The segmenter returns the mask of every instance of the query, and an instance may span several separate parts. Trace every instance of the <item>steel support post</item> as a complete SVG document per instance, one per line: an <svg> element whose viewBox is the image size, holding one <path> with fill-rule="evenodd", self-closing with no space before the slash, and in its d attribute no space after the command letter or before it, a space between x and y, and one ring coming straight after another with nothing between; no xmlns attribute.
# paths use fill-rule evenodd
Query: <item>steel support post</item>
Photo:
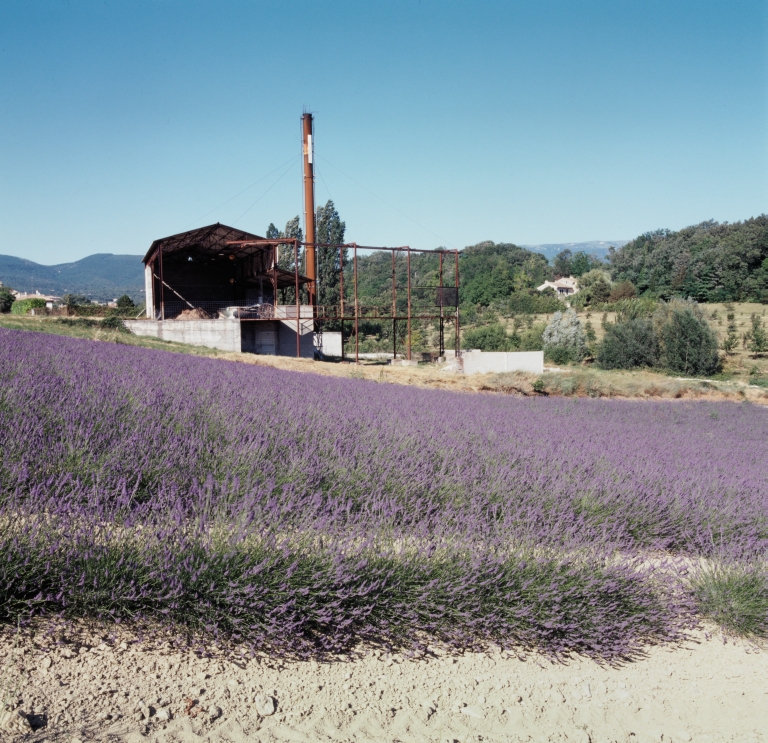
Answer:
<svg viewBox="0 0 768 743"><path fill-rule="evenodd" d="M301 339L300 297L299 297L298 264L298 239L294 237L294 251L295 297L297 324L297 330L296 353L298 359L301 355L301 349L300 345Z"/></svg>
<svg viewBox="0 0 768 743"><path fill-rule="evenodd" d="M344 348L344 291L343 272L344 268L343 263L343 246L339 246L340 272L340 301L341 323L341 357L343 362L345 357Z"/></svg>
<svg viewBox="0 0 768 743"><path fill-rule="evenodd" d="M407 328L407 358L410 362L412 353L411 344L412 339L411 334L411 263L410 259L411 253L409 246L407 249Z"/></svg>
<svg viewBox="0 0 768 743"><path fill-rule="evenodd" d="M357 254L357 244L353 242L353 247L354 251L353 256L354 284L355 325L355 356L356 364L359 364L359 315L358 292Z"/></svg>
<svg viewBox="0 0 768 743"><path fill-rule="evenodd" d="M159 258L160 280L161 310L161 320L164 321L165 319L164 308L164 278L163 271L162 248L162 244L159 248Z"/></svg>
<svg viewBox="0 0 768 743"><path fill-rule="evenodd" d="M397 314L396 301L396 267L395 252L391 251L392 261L392 293L393 297L392 302L393 330L393 362L395 361L397 353L397 335L396 318Z"/></svg>
<svg viewBox="0 0 768 743"><path fill-rule="evenodd" d="M460 339L459 299L459 253L457 249L455 252L455 276L456 298L455 323L455 351L456 359L460 357L461 350Z"/></svg>
<svg viewBox="0 0 768 743"><path fill-rule="evenodd" d="M444 304L443 287L443 255L441 251L439 258L439 263L440 305L439 336L439 355L441 358L444 354L444 318L443 316L444 312L443 308Z"/></svg>

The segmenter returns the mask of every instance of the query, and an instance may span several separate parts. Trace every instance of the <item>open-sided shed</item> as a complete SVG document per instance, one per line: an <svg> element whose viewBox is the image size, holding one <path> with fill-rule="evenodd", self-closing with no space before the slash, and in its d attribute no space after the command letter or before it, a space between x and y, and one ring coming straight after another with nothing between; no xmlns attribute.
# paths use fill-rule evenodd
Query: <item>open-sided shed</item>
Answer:
<svg viewBox="0 0 768 743"><path fill-rule="evenodd" d="M248 320L248 314L266 317L277 304L278 290L308 283L310 279L298 273L294 265L289 268L280 265L278 246L252 233L217 223L204 227L155 240L143 260L145 267L145 289L147 301L147 316L158 320L171 319L190 309L198 309L215 317L226 308Z"/></svg>
<svg viewBox="0 0 768 743"><path fill-rule="evenodd" d="M290 240L284 245L242 230L217 223L154 241L144 258L147 320L129 323L133 332L169 340L213 347L222 350L313 357L313 307L301 304L301 287L311 281L298 271L298 241ZM281 290L289 290L290 297L281 296Z"/></svg>

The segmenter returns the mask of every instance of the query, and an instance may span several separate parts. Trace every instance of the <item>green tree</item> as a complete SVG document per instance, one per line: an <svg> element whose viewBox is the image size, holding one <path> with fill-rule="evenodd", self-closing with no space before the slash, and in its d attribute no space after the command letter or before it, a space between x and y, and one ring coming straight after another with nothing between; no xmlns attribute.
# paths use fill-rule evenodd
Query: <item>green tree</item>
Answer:
<svg viewBox="0 0 768 743"><path fill-rule="evenodd" d="M735 314L732 312L728 312L727 317L728 324L727 327L727 333L721 345L727 355L731 355L738 345L738 334L735 319Z"/></svg>
<svg viewBox="0 0 768 743"><path fill-rule="evenodd" d="M12 304L15 301L15 297L8 288L4 287L0 287L0 313L10 313Z"/></svg>
<svg viewBox="0 0 768 743"><path fill-rule="evenodd" d="M553 262L553 268L555 276L559 278L571 276L573 271L573 256L572 251L568 249L565 249L557 254Z"/></svg>
<svg viewBox="0 0 768 743"><path fill-rule="evenodd" d="M615 302L626 299L631 299L637 297L637 292L635 286L630 281L621 281L613 285L611 292L608 298L608 302Z"/></svg>
<svg viewBox="0 0 768 743"><path fill-rule="evenodd" d="M751 316L752 327L750 331L749 349L756 354L762 354L768 351L768 338L762 320L758 315L753 313Z"/></svg>
<svg viewBox="0 0 768 743"><path fill-rule="evenodd" d="M571 275L578 277L582 276L587 273L596 269L605 268L605 264L596 256L587 254L583 251L579 251L573 254L570 264Z"/></svg>
<svg viewBox="0 0 768 743"><path fill-rule="evenodd" d="M316 252L317 266L318 304L331 306L340 304L340 262L342 259L346 267L349 262L347 249L317 247ZM315 214L316 234L316 243L323 244L340 244L344 243L346 225L340 218L332 200L328 200L324 206L318 206Z"/></svg>
<svg viewBox="0 0 768 743"><path fill-rule="evenodd" d="M742 222L720 224L712 220L674 232L663 230L644 234L617 250L611 250L608 254L614 281L631 281L641 295L649 291L664 300L678 293L702 301L760 301L768 291L768 216L764 214Z"/></svg>
<svg viewBox="0 0 768 743"><path fill-rule="evenodd" d="M126 294L124 294L120 297L119 297L116 304L118 309L132 309L136 306L133 300Z"/></svg>
<svg viewBox="0 0 768 743"><path fill-rule="evenodd" d="M598 269L593 269L580 277L578 282L579 290L573 299L574 305L582 307L607 302L611 292L611 286L610 277L605 271Z"/></svg>
<svg viewBox="0 0 768 743"><path fill-rule="evenodd" d="M653 315L654 329L661 348L659 365L672 371L692 376L705 376L716 372L720 364L717 339L715 334L709 326L700 308L695 302L676 300L661 305Z"/></svg>
<svg viewBox="0 0 768 743"><path fill-rule="evenodd" d="M647 318L637 318L622 323L609 325L604 338L599 346L596 359L599 365L605 369L631 369L637 367L654 367L658 365L660 352L658 340L655 333L652 321Z"/></svg>
<svg viewBox="0 0 768 743"><path fill-rule="evenodd" d="M559 364L581 361L586 355L586 336L575 311L569 308L566 312L556 312L543 334L543 349L548 358Z"/></svg>

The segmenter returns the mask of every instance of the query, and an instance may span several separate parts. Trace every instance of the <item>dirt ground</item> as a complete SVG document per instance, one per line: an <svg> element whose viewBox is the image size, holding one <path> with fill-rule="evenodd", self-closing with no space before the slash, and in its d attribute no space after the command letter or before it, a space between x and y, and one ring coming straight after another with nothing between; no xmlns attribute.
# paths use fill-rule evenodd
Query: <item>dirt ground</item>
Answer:
<svg viewBox="0 0 768 743"><path fill-rule="evenodd" d="M450 656L440 652L417 660L373 650L330 662L283 662L266 656L239 660L221 657L202 658L196 653L143 643L124 633L119 636L93 630L73 636L26 638L21 644L7 631L0 646L6 699L26 714L36 729L25 736L8 734L2 739L57 743L104 741L132 743L297 742L301 741L474 742L561 741L635 743L655 742L761 743L768 740L768 666L765 649L701 632L681 647L650 647L646 657L612 669L578 657L565 665L534 654L522 659L495 653Z"/></svg>

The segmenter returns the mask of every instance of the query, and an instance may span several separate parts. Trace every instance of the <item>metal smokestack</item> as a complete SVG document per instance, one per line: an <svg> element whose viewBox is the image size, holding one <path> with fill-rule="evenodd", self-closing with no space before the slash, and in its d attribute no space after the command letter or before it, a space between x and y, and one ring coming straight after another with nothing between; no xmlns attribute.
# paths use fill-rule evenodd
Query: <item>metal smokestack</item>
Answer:
<svg viewBox="0 0 768 743"><path fill-rule="evenodd" d="M315 231L314 183L313 162L313 117L311 113L305 112L302 116L302 132L304 175L304 211L306 251L306 275L312 282L308 284L309 300L312 306L316 306L316 268Z"/></svg>

